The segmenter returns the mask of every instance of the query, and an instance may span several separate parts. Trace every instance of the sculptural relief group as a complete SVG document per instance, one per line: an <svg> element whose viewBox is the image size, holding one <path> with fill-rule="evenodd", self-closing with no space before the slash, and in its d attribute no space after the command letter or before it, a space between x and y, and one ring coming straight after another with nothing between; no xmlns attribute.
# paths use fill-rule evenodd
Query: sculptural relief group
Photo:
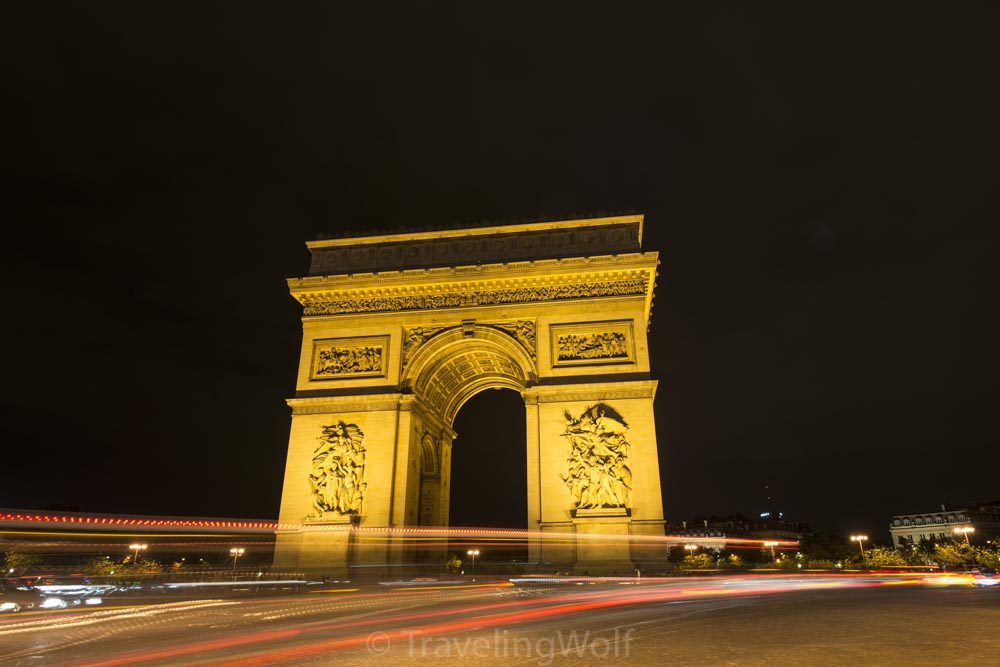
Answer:
<svg viewBox="0 0 1000 667"><path fill-rule="evenodd" d="M367 373L380 373L382 369L382 346L359 346L357 347L333 347L319 351L317 358L318 364L315 372L316 376L329 375L345 375Z"/></svg>
<svg viewBox="0 0 1000 667"><path fill-rule="evenodd" d="M363 444L364 435L356 425L340 422L324 427L319 446L314 451L309 479L313 505L313 517L318 518L330 512L351 516L359 515L366 486L364 479L365 451Z"/></svg>
<svg viewBox="0 0 1000 667"><path fill-rule="evenodd" d="M602 332L604 333L580 334L567 334L558 336L558 360L563 361L596 359L607 359L628 358L629 354L626 339L626 335L622 332Z"/></svg>
<svg viewBox="0 0 1000 667"><path fill-rule="evenodd" d="M628 464L629 444L625 436L628 427L616 411L603 403L589 407L578 419L566 412L566 428L563 435L571 444L567 473L563 478L579 509L624 508L629 507L632 482L632 474Z"/></svg>

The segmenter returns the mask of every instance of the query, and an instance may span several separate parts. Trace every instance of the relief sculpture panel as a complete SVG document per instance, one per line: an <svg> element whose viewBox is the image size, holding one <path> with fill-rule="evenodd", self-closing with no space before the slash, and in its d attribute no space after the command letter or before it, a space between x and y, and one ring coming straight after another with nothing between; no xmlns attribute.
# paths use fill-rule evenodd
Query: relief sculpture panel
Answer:
<svg viewBox="0 0 1000 667"><path fill-rule="evenodd" d="M513 336L525 349L533 361L536 357L536 331L534 322L530 320L520 320L513 322L503 322L495 323L491 325Z"/></svg>
<svg viewBox="0 0 1000 667"><path fill-rule="evenodd" d="M601 322L567 325L555 325L551 327L552 337L552 358L554 366L603 364L612 363L630 363L635 361L635 357L631 321Z"/></svg>
<svg viewBox="0 0 1000 667"><path fill-rule="evenodd" d="M310 380L341 379L356 377L379 377L385 375L386 361L386 351L388 347L388 336L384 337L336 339L320 340L314 342Z"/></svg>
<svg viewBox="0 0 1000 667"><path fill-rule="evenodd" d="M608 405L600 403L587 408L578 418L565 412L566 426L562 434L570 443L571 448L567 463L567 472L562 478L574 499L577 510L625 509L629 507L632 484L632 474L629 464L629 444L625 435L629 428L619 413Z"/></svg>
<svg viewBox="0 0 1000 667"><path fill-rule="evenodd" d="M364 478L366 451L363 446L364 435L357 425L340 422L332 425L324 426L319 445L314 452L308 481L312 496L313 511L309 518L316 519L324 518L328 515L359 516L366 486Z"/></svg>
<svg viewBox="0 0 1000 667"><path fill-rule="evenodd" d="M404 329L403 343L402 350L402 364L404 368L409 364L418 348L435 335L451 327L437 326L432 327L418 326Z"/></svg>

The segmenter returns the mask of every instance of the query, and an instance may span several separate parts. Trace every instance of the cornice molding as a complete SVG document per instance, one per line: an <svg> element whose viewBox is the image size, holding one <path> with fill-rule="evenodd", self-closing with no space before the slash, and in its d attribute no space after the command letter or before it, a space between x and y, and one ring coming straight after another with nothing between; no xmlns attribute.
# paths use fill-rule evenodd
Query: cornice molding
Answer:
<svg viewBox="0 0 1000 667"><path fill-rule="evenodd" d="M655 379L611 383L540 385L528 388L523 393L526 404L538 403L551 403L573 401L615 400L630 399L654 398L658 383Z"/></svg>
<svg viewBox="0 0 1000 667"><path fill-rule="evenodd" d="M286 400L286 404L291 408L293 416L305 415L328 414L351 412L364 412L391 411L399 409L402 394L377 394L371 396L370 400L365 400L363 395L340 396L336 397L296 398Z"/></svg>

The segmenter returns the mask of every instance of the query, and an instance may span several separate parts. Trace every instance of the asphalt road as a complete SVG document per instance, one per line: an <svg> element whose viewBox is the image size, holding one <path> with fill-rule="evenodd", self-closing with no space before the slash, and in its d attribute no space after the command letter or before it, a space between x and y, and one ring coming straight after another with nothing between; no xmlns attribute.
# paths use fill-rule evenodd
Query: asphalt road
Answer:
<svg viewBox="0 0 1000 667"><path fill-rule="evenodd" d="M645 665L887 665L996 664L1000 653L1000 590L974 589L966 585L927 585L922 577L780 577L770 576L599 582L398 585L339 589L287 597L211 599L81 610L28 612L0 617L0 665L62 666L165 665L412 665L461 664L504 665L602 664L611 661Z"/></svg>

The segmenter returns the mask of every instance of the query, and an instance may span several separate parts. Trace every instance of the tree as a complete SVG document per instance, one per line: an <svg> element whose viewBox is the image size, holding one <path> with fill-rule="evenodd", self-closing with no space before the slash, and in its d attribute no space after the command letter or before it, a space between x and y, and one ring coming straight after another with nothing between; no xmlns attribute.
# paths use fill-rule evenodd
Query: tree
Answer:
<svg viewBox="0 0 1000 667"><path fill-rule="evenodd" d="M738 569L744 567L744 560L737 554L731 553L720 559L720 565L727 568Z"/></svg>
<svg viewBox="0 0 1000 667"><path fill-rule="evenodd" d="M678 567L684 570L692 570L699 569L704 570L713 569L715 566L715 560L710 554L704 553L699 554L694 554L685 556L682 562Z"/></svg>
<svg viewBox="0 0 1000 667"><path fill-rule="evenodd" d="M96 556L83 564L83 568L88 574L106 576L114 575L116 572L120 574L124 571L126 566L116 560L112 560L108 557Z"/></svg>
<svg viewBox="0 0 1000 667"><path fill-rule="evenodd" d="M906 559L896 549L889 547L871 547L865 551L864 560L864 565L868 567L879 568L889 566L901 566L907 564Z"/></svg>
<svg viewBox="0 0 1000 667"><path fill-rule="evenodd" d="M445 563L447 570L450 574L457 574L461 571L462 565L462 561L455 553L450 553Z"/></svg>
<svg viewBox="0 0 1000 667"><path fill-rule="evenodd" d="M945 568L950 567L954 568L973 565L973 549L964 543L942 542L935 545L932 557L937 564Z"/></svg>
<svg viewBox="0 0 1000 667"><path fill-rule="evenodd" d="M162 564L153 559L148 559L140 556L137 563L133 564L127 566L129 574L153 574L160 573L163 569Z"/></svg>
<svg viewBox="0 0 1000 667"><path fill-rule="evenodd" d="M987 568L1000 569L1000 544L995 545L986 545L973 547L973 554L975 558L975 562L979 565Z"/></svg>
<svg viewBox="0 0 1000 667"><path fill-rule="evenodd" d="M19 575L24 573L36 564L41 560L40 556L30 553L11 550L5 552L4 559L5 574L15 574Z"/></svg>
<svg viewBox="0 0 1000 667"><path fill-rule="evenodd" d="M804 536L801 542L800 549L804 561L808 564L819 561L834 563L854 560L859 555L859 549L846 538L834 535L816 534L809 534Z"/></svg>

